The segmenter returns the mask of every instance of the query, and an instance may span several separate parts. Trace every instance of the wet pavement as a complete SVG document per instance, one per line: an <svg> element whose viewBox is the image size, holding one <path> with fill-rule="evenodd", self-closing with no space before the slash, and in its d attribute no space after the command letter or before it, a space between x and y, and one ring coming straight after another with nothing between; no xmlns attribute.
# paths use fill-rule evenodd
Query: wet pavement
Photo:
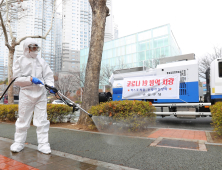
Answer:
<svg viewBox="0 0 222 170"><path fill-rule="evenodd" d="M10 150L10 146L13 142L14 141L6 138L4 138L0 137L0 170L30 170L28 169L35 170L90 170L136 170L138 169L130 168L113 164L96 160L91 159L78 156L58 151L52 150L52 154L44 154L38 151L36 145L25 143L25 147L21 152L17 153L11 152Z"/></svg>
<svg viewBox="0 0 222 170"><path fill-rule="evenodd" d="M25 149L20 153L14 154L10 152L9 147L13 140L15 129L14 124L0 123L0 143L5 142L0 147L0 155L1 155L27 165L28 168L47 169L87 169L94 169L131 170L139 169L143 170L154 169L163 170L182 169L186 170L191 169L221 169L222 165L221 156L222 158L222 145L207 143L209 142L206 131L200 131L172 129L157 129L152 135L154 136L140 137L134 137L120 136L113 134L86 132L78 130L73 130L57 128L50 128L49 133L49 140L52 150L52 155L44 155L37 151L36 127L31 126L28 132ZM190 145L190 142L197 143L199 148L191 148L185 146ZM174 145L168 140L174 140ZM161 142L165 144L161 146ZM163 146L166 144L170 146Z"/></svg>
<svg viewBox="0 0 222 170"><path fill-rule="evenodd" d="M2 141L0 139L0 169L3 170L24 170L28 169L35 170L39 169L40 170L92 170L108 170L108 168L101 167L86 163L58 156L51 154L47 155L41 153L34 149L32 149L25 147L22 151L18 153L14 153L9 150L11 144L10 142Z"/></svg>

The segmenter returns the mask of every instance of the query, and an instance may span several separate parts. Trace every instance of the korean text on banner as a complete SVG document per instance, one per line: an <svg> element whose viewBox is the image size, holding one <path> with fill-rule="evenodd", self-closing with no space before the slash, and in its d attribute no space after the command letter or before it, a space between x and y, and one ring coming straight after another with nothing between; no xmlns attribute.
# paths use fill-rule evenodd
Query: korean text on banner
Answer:
<svg viewBox="0 0 222 170"><path fill-rule="evenodd" d="M179 91L180 75L179 73L177 74L172 74L157 76L136 77L128 78L124 78L123 89L123 95L122 99L179 99Z"/></svg>

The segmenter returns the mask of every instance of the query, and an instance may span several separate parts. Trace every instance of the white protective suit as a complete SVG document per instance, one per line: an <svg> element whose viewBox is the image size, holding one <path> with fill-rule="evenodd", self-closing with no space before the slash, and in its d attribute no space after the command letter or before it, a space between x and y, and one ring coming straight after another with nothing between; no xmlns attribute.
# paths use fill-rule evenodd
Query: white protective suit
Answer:
<svg viewBox="0 0 222 170"><path fill-rule="evenodd" d="M30 76L35 77L42 81L44 85L45 84L52 86L54 86L54 82L53 73L48 64L41 58L35 53L30 53L29 50L28 45L33 44L37 44L36 40L28 38L24 41L23 48L24 52L23 53L24 55L17 59L13 66L13 78L18 77L14 83L15 85L20 86L19 101L19 110L18 114L19 116L15 124L16 128L14 139L15 142L11 145L11 151L15 152L19 152L24 148L24 144L26 140L27 133L27 129L30 127L30 123L32 119L33 113L34 111L34 116L33 123L37 128L36 130L38 142L38 149L39 151L47 154L51 152L50 146L48 142L48 132L50 123L47 119L47 98L46 94L47 92L44 86L41 84L36 85L30 81Z"/></svg>

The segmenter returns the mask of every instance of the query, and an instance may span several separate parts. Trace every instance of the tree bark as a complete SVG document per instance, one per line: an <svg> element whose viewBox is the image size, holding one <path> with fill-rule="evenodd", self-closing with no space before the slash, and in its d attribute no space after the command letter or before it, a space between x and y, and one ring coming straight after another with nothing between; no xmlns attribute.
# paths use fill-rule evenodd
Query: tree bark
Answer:
<svg viewBox="0 0 222 170"><path fill-rule="evenodd" d="M13 68L12 70L13 64L13 60L15 49L15 38L13 38L11 45L12 48L9 48L8 61L8 85L12 82L13 78ZM14 95L13 88L13 84L9 87L8 92L8 104L14 104Z"/></svg>
<svg viewBox="0 0 222 170"><path fill-rule="evenodd" d="M98 94L99 84L100 71L102 55L104 42L105 25L106 21L106 17L109 16L109 9L106 5L106 0L89 0L92 10L92 21L91 38L89 54L88 59L85 76L85 80L83 97L82 108L86 110L90 110L91 106L97 105L99 102L99 98ZM88 125L87 124L87 120L89 117L85 113L81 111L80 118L79 116L78 124Z"/></svg>

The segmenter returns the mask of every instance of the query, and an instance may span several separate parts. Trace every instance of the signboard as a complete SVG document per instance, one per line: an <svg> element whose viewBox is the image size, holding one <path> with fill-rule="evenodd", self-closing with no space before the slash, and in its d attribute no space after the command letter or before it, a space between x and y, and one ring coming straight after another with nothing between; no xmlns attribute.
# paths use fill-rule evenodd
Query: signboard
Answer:
<svg viewBox="0 0 222 170"><path fill-rule="evenodd" d="M156 76L136 77L128 78L124 78L123 89L123 95L122 99L179 99L179 92L180 74L169 74L167 75Z"/></svg>

